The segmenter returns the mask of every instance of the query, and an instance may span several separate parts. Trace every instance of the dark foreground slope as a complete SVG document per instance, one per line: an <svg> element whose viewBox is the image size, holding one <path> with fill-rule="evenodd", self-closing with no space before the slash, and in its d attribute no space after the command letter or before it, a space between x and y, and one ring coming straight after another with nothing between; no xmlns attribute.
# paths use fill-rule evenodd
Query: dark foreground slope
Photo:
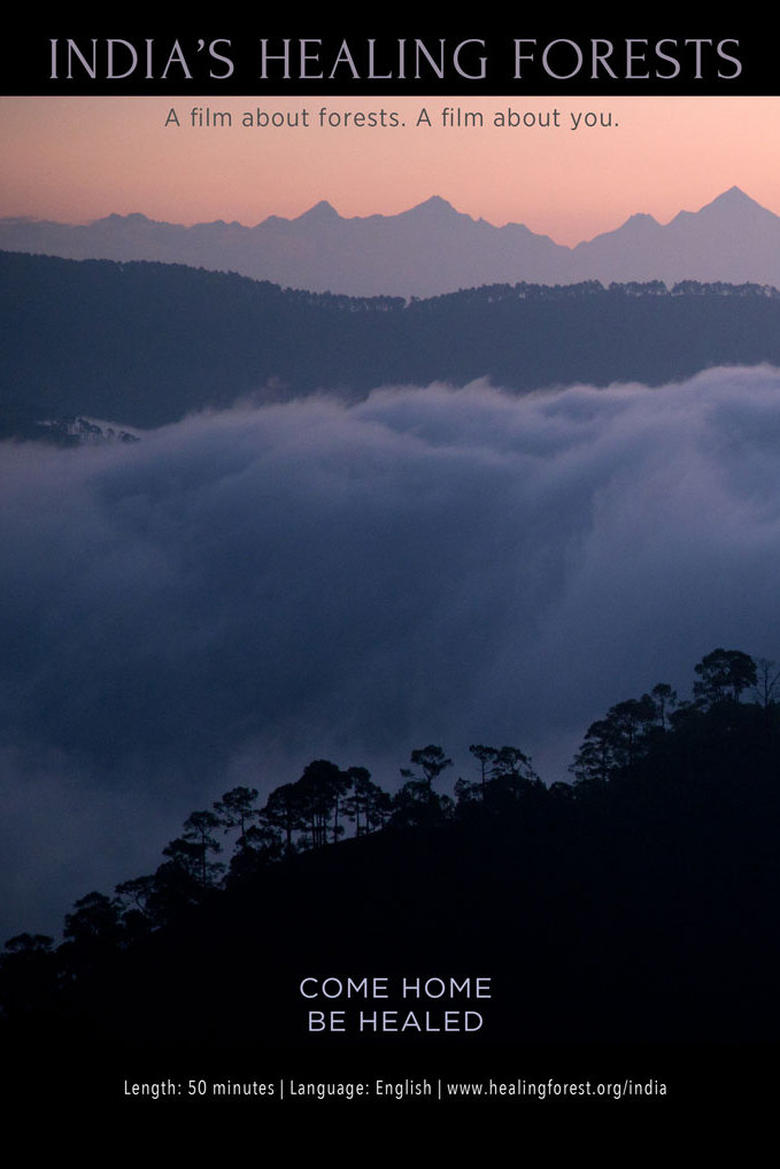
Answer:
<svg viewBox="0 0 780 1169"><path fill-rule="evenodd" d="M270 861L247 853L225 890L212 889L168 912L166 925L120 932L83 929L55 955L29 946L4 961L6 1049L29 1063L47 1052L85 1057L118 1077L120 1067L221 1069L326 1068L397 1067L412 1075L429 1066L530 1069L583 1074L584 1061L607 1058L635 1076L659 1077L685 1067L703 1090L750 1059L755 1077L780 1038L776 991L780 971L778 829L780 822L777 704L748 702L713 690L708 698L680 705L671 718L647 697L619 704L590 729L575 764L576 784L547 787L516 774L495 786L462 785L457 805L426 798L373 834ZM339 1011L330 1030L308 1011Z"/></svg>
<svg viewBox="0 0 780 1169"><path fill-rule="evenodd" d="M287 290L234 275L152 263L81 262L11 253L0 253L0 345L3 353L0 434L29 437L40 420L82 415L111 420L125 426L152 427L177 420L189 411L226 407L244 396L260 401L284 399L323 390L358 399L380 385L443 380L459 386L482 376L515 392L580 381L600 385L635 379L651 385L688 376L711 365L780 363L780 296L760 286L701 285L686 281L671 292L658 284L603 287L597 283L552 288L523 284L486 287L409 303L390 297L359 299Z"/></svg>
<svg viewBox="0 0 780 1169"><path fill-rule="evenodd" d="M620 704L590 728L577 761L573 787L516 777L493 788L467 784L454 808L441 801L422 801L442 815L400 817L379 832L273 861L245 858L225 891L215 887L167 914L166 925L115 931L97 926L95 894L80 929L55 954L27 937L2 966L4 1074L13 1092L39 1109L120 1106L138 1116L136 1093L163 1085L175 1100L152 1105L172 1120L177 1105L229 1105L262 1107L264 1119L295 1123L297 1104L321 1108L324 1097L289 1098L294 1087L365 1084L368 1104L389 1108L377 1084L428 1085L434 1094L404 1100L429 1111L450 1084L475 1084L484 1097L442 1101L462 1119L477 1106L496 1110L495 1120L547 1123L555 1103L612 1125L634 1105L651 1127L667 1118L768 1118L780 1029L776 990L780 974L778 829L779 825L778 708L721 696L709 704L683 704L671 720L652 714L644 699ZM550 1091L564 1083L582 1094L546 1100L498 1094Z"/></svg>

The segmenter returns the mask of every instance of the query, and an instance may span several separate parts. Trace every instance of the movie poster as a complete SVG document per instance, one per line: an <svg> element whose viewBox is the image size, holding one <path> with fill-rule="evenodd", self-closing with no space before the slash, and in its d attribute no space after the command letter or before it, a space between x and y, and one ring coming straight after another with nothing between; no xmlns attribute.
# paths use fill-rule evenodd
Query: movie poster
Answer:
<svg viewBox="0 0 780 1169"><path fill-rule="evenodd" d="M0 98L2 330L2 941L2 1028L21 1097L48 1101L51 1061L79 1061L78 1093L134 1118L216 1106L284 1127L307 1115L380 1116L384 1125L490 1112L509 1126L630 1116L651 1127L715 1101L751 1099L759 1119L776 1041L780 492L780 179L774 157L780 117L764 43L711 15L683 28L515 20L455 30L407 21L371 30L262 19L248 23L57 21L18 34Z"/></svg>

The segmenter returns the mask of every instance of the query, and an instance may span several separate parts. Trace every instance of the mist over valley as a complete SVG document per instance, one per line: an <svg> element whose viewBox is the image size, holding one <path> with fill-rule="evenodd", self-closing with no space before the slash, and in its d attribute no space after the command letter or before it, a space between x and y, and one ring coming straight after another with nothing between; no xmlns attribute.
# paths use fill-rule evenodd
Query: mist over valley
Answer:
<svg viewBox="0 0 780 1169"><path fill-rule="evenodd" d="M685 691L693 664L718 644L777 659L776 587L780 565L780 492L775 471L780 425L780 373L770 365L710 369L670 385L575 385L518 395L483 381L378 387L356 402L325 394L196 413L122 441L65 448L23 441L3 443L2 707L5 905L3 932L55 928L73 898L152 869L183 816L239 782L267 791L296 778L313 757L369 767L376 781L392 791L413 747L440 742L455 761L451 777L474 778L470 742L516 743L548 784L564 778L588 724L616 702L665 681Z"/></svg>

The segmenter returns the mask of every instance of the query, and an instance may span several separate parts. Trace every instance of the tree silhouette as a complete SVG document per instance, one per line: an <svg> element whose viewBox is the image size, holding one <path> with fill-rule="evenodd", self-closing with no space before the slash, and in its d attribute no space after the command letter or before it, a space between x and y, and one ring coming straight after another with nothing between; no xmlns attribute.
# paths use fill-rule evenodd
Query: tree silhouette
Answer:
<svg viewBox="0 0 780 1169"><path fill-rule="evenodd" d="M93 891L75 902L74 907L75 912L66 915L63 933L65 938L79 945L96 944L111 944L117 940L120 934L120 925L119 908L116 901L97 891Z"/></svg>
<svg viewBox="0 0 780 1169"><path fill-rule="evenodd" d="M122 908L122 919L125 930L131 936L144 933L155 920L153 909L153 903L157 882L154 876L147 875L128 880L117 885L114 891Z"/></svg>
<svg viewBox="0 0 780 1169"><path fill-rule="evenodd" d="M261 821L273 829L277 829L285 835L285 855L291 855L294 850L293 833L304 830L307 825L306 810L301 795L301 791L297 784L287 783L272 791L261 814Z"/></svg>
<svg viewBox="0 0 780 1169"><path fill-rule="evenodd" d="M651 698L655 703L657 714L658 724L662 730L666 730L669 724L668 719L669 712L677 705L677 693L668 683L658 683L653 688L651 692Z"/></svg>
<svg viewBox="0 0 780 1169"><path fill-rule="evenodd" d="M413 750L410 757L412 763L421 770L422 774L407 768L401 768L400 773L407 780L393 798L393 812L391 822L397 826L417 827L438 822L451 814L453 805L449 797L439 797L433 790L433 782L452 762L441 747L433 744Z"/></svg>
<svg viewBox="0 0 780 1169"><path fill-rule="evenodd" d="M533 784L542 785L531 764L530 757L517 747L506 745L500 748L483 745L472 745L468 748L480 764L480 778L478 783L472 783L460 778L454 786L460 810L479 802L496 810L504 804L507 798L516 799Z"/></svg>
<svg viewBox="0 0 780 1169"><path fill-rule="evenodd" d="M326 844L332 821L333 840L337 840L342 831L339 824L340 800L347 790L349 783L347 775L329 760L315 760L308 764L295 787L301 813L308 826L312 848L319 848Z"/></svg>
<svg viewBox="0 0 780 1169"><path fill-rule="evenodd" d="M258 795L258 791L241 785L225 793L220 801L216 801L213 806L216 814L225 832L238 828L239 834L237 843L239 848L247 847L246 836L248 828L257 818L259 814L259 809L255 807L254 802Z"/></svg>
<svg viewBox="0 0 780 1169"><path fill-rule="evenodd" d="M410 757L413 764L423 770L423 782L430 788L433 782L447 767L452 766L452 760L445 756L444 750L440 746L428 745L427 747L413 750ZM401 776L412 781L421 778L410 769L401 769Z"/></svg>
<svg viewBox="0 0 780 1169"><path fill-rule="evenodd" d="M603 719L598 720L591 724L587 731L582 745L570 769L575 776L578 783L603 783L614 779L630 770L636 761L645 751L651 731L658 726L659 712L658 702L646 693L639 699L628 699L613 705Z"/></svg>
<svg viewBox="0 0 780 1169"><path fill-rule="evenodd" d="M469 745L469 750L480 763L480 786L483 799L488 775L490 769L495 762L498 753L495 748L479 744L475 745Z"/></svg>
<svg viewBox="0 0 780 1169"><path fill-rule="evenodd" d="M764 658L759 658L756 663L757 680L752 688L760 705L766 710L777 701L775 697L777 685L780 680L780 669L777 662Z"/></svg>
<svg viewBox="0 0 780 1169"><path fill-rule="evenodd" d="M343 804L345 815L355 823L355 835L360 836L374 831L385 823L392 810L391 797L378 785L371 780L371 773L364 767L353 766L347 769L351 794L347 796Z"/></svg>
<svg viewBox="0 0 780 1169"><path fill-rule="evenodd" d="M451 816L453 806L449 796L440 796L434 792L429 781L422 779L409 779L395 795L392 802L393 810L390 822L397 827L416 828L438 824Z"/></svg>
<svg viewBox="0 0 780 1169"><path fill-rule="evenodd" d="M198 865L200 885L204 888L213 883L222 870L222 866L208 860L208 853L217 853L221 851L221 845L212 834L221 824L220 818L208 809L192 813L184 823L183 839L194 844Z"/></svg>
<svg viewBox="0 0 780 1169"><path fill-rule="evenodd" d="M233 883L259 871L267 865L280 858L282 851L279 829L262 820L249 826L230 861L227 883Z"/></svg>
<svg viewBox="0 0 780 1169"><path fill-rule="evenodd" d="M197 843L180 837L168 843L162 851L166 859L155 871L152 888L146 900L146 908L153 921L160 923L169 922L188 908L201 904L205 890L202 881L202 852Z"/></svg>
<svg viewBox="0 0 780 1169"><path fill-rule="evenodd" d="M65 916L63 933L65 940L58 952L65 961L69 974L75 978L92 969L119 947L124 938L118 902L97 891L93 891L75 902L73 912Z"/></svg>
<svg viewBox="0 0 780 1169"><path fill-rule="evenodd" d="M727 700L738 702L742 693L747 689L756 686L757 682L756 664L750 656L741 651L718 648L704 657L694 668L699 680L693 684L693 695L700 705L707 707Z"/></svg>
<svg viewBox="0 0 780 1169"><path fill-rule="evenodd" d="M538 789L544 790L544 786L534 770L529 757L517 747L504 746L498 750L490 772L490 776L485 793L487 800L493 811L503 808L509 800L515 802Z"/></svg>

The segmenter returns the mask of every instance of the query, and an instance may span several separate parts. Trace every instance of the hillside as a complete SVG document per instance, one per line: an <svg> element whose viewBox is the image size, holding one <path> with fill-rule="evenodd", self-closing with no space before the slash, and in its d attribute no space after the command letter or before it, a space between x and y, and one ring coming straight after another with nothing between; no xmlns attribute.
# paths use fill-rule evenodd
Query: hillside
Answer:
<svg viewBox="0 0 780 1169"><path fill-rule="evenodd" d="M596 282L556 287L523 284L482 287L417 302L388 297L352 298L296 291L241 276L145 262L73 261L5 252L0 255L0 343L3 353L1 434L28 437L37 422L82 415L132 427L153 427L178 420L190 411L227 407L243 397L258 402L288 399L324 390L356 400L378 386L444 381L459 386L481 377L515 392L579 382L603 386L616 381L639 381L652 385L679 379L714 365L780 363L780 296L766 286L682 283L669 290L657 283L604 287Z"/></svg>
<svg viewBox="0 0 780 1169"><path fill-rule="evenodd" d="M436 745L415 751L405 785L391 799L359 767L343 771L328 761L313 761L298 782L275 789L262 809L252 803L258 794L242 787L189 818L155 874L118 885L115 898L89 893L66 918L65 943L50 953L50 940L21 936L9 944L0 984L11 1035L33 1023L114 1040L130 1047L211 1045L235 1050L376 1044L377 1027L360 1027L358 1007L401 1012L380 1039L391 1045L409 1039L399 1024L409 1010L427 1009L438 1026L408 1027L435 1045L583 1042L776 1042L780 1036L774 998L780 955L774 912L778 891L778 741L777 668L737 651L715 650L697 664L692 700L680 700L667 684L616 705L589 727L572 767L574 784L542 784L518 748L471 747L481 770L473 781L457 780L454 800L438 791L450 762ZM399 995L402 978L468 981L458 992ZM325 1036L307 1025L308 1010L345 1008L344 1026ZM224 879L213 863L223 828L241 832ZM368 976L388 982L376 997L363 989L349 1002L338 984ZM442 1008L478 1011L480 1022L470 1034L461 1015L446 1035ZM486 979L484 996L475 996L476 978ZM341 840L348 819L356 826Z"/></svg>

